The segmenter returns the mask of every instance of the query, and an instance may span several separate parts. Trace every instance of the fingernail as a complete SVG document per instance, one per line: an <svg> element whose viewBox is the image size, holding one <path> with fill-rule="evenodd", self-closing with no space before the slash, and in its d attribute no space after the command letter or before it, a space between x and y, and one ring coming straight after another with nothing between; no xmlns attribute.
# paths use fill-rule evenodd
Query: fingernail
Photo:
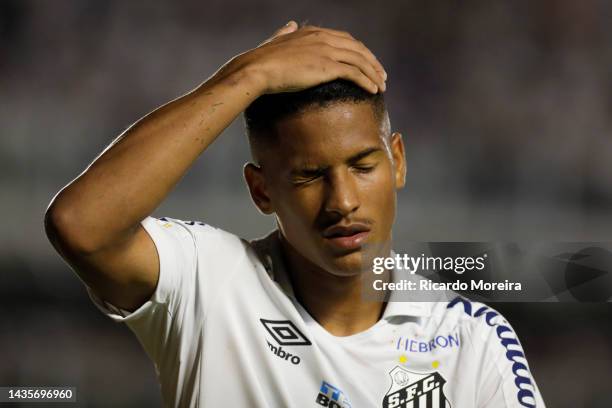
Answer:
<svg viewBox="0 0 612 408"><path fill-rule="evenodd" d="M387 74L386 71L383 71L383 75L385 82L387 78Z"/></svg>

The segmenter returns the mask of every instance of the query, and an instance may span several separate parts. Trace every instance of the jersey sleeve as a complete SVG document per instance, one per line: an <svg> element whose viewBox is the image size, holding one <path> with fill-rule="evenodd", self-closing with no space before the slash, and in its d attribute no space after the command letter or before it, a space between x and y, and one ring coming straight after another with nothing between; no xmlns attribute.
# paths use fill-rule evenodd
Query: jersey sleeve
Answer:
<svg viewBox="0 0 612 408"><path fill-rule="evenodd" d="M483 352L481 356L478 408L545 408L544 403L534 378L530 370L524 351L516 333L510 324L500 313L489 307L481 304L479 308L475 308L473 317L478 320L478 326L475 333L481 343Z"/></svg>
<svg viewBox="0 0 612 408"><path fill-rule="evenodd" d="M168 218L147 217L140 223L154 242L159 258L159 274L157 286L151 298L133 312L122 310L100 298L88 289L89 295L96 306L106 315L115 321L125 323L136 335L151 359L158 365L176 363L165 359L182 358L190 346L184 339L196 339L202 331L202 326L207 312L227 281L231 278L232 266L244 250L243 242L234 235L200 222L184 221Z"/></svg>

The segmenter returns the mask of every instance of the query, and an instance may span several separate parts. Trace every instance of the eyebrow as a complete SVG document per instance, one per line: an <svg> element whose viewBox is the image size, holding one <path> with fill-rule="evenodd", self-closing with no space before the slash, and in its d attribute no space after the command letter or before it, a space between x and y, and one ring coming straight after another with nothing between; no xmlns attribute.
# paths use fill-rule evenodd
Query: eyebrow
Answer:
<svg viewBox="0 0 612 408"><path fill-rule="evenodd" d="M382 149L379 147L371 147L363 150L355 154L348 158L345 162L348 164L352 164L356 163L365 158L375 153L382 152ZM291 171L290 174L293 175L312 174L325 172L327 169L327 167L321 167L305 165Z"/></svg>
<svg viewBox="0 0 612 408"><path fill-rule="evenodd" d="M383 151L380 147L370 147L348 158L346 162L350 164L352 164L359 161L372 154Z"/></svg>

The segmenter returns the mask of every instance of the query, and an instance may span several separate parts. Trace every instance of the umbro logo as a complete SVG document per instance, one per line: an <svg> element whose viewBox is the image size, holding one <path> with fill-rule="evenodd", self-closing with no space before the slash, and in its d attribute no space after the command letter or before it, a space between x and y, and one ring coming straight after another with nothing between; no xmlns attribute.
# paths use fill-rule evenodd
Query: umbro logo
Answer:
<svg viewBox="0 0 612 408"><path fill-rule="evenodd" d="M296 346L311 345L311 343L290 320L275 320L259 319L265 328L275 341L277 344L285 346Z"/></svg>
<svg viewBox="0 0 612 408"><path fill-rule="evenodd" d="M277 345L272 344L270 341L266 341L271 352L276 356L297 366L301 362L301 358L297 355L288 352L281 346L307 346L312 344L299 330L290 320L274 320L260 319L261 322L266 330L272 337L274 341Z"/></svg>

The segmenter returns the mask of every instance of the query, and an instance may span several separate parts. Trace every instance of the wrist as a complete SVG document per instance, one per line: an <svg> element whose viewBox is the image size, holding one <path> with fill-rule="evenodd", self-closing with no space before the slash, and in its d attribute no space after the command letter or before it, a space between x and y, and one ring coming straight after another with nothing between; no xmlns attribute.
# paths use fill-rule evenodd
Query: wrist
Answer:
<svg viewBox="0 0 612 408"><path fill-rule="evenodd" d="M245 53L235 57L219 69L207 83L212 81L214 83L240 89L244 95L249 96L253 100L266 92L267 86L266 78L262 70L255 64L251 63Z"/></svg>

